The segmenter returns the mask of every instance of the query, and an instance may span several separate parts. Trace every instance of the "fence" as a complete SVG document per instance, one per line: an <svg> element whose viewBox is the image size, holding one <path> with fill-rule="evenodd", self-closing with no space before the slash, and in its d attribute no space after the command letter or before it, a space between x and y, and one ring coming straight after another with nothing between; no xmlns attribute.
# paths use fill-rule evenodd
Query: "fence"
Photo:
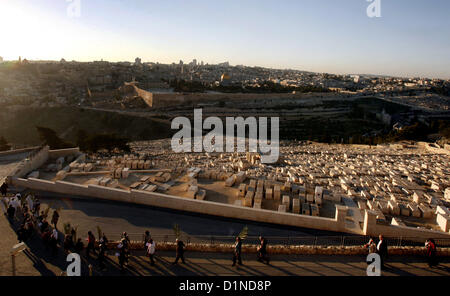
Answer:
<svg viewBox="0 0 450 296"><path fill-rule="evenodd" d="M316 246L361 246L367 243L371 237L367 236L311 236L297 237L299 236L287 237L264 236L270 245L280 245L291 246L295 245ZM184 234L179 238L188 244L192 243L205 244L231 244L235 242L235 236L198 235L188 235ZM425 242L424 239L412 237L385 237L388 246L405 247L424 246ZM175 242L176 238L174 234L151 235L156 242ZM251 245L259 245L259 240L257 236L249 236L245 239L244 244ZM438 247L450 247L450 239L444 239L434 239ZM131 241L143 241L144 234L130 233L128 235ZM120 235L110 235L106 234L109 240L117 241L120 240Z"/></svg>

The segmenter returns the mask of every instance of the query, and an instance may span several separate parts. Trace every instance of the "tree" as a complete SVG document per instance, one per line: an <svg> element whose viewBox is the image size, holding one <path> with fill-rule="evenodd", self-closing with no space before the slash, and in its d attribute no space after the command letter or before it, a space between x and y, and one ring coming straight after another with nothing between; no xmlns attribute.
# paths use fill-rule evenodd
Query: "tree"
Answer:
<svg viewBox="0 0 450 296"><path fill-rule="evenodd" d="M87 146L87 143L86 143L88 136L86 131L84 130L78 130L76 139L76 143L78 147L82 150L86 150Z"/></svg>
<svg viewBox="0 0 450 296"><path fill-rule="evenodd" d="M57 136L56 132L50 128L40 127L37 126L36 128L39 134L39 138L47 145L52 149L63 149L72 147L74 146L70 144L65 142Z"/></svg>
<svg viewBox="0 0 450 296"><path fill-rule="evenodd" d="M10 144L9 146L5 138L3 136L1 137L0 138L0 151L7 151L11 149L11 148Z"/></svg>

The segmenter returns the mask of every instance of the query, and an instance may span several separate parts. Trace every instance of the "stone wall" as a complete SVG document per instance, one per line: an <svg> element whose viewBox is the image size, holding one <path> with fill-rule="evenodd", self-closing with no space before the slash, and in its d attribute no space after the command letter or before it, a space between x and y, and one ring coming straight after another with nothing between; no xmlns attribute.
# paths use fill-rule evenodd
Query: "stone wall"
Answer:
<svg viewBox="0 0 450 296"><path fill-rule="evenodd" d="M19 165L17 169L12 176L20 178L25 176L29 173L37 169L47 162L49 155L49 148L50 147L46 146L40 149L36 154L33 154L26 159L22 161Z"/></svg>
<svg viewBox="0 0 450 296"><path fill-rule="evenodd" d="M378 237L379 234L382 234L387 237L407 237L416 238L420 239L424 241L429 238L450 238L450 233L444 233L444 232L425 229L421 229L412 227L396 225L385 225L377 223L376 218L377 213L373 211L367 210L365 211L364 226L364 235Z"/></svg>
<svg viewBox="0 0 450 296"><path fill-rule="evenodd" d="M243 207L206 201L188 199L180 197L144 191L116 189L97 185L83 185L62 181L55 181L55 182L32 178L27 179L17 178L12 178L11 182L14 186L28 188L34 190L59 193L65 195L91 197L108 200L152 206L209 215L267 223L324 230L329 231L342 232L346 231L345 226L345 218L347 211L345 207L337 207L335 219L277 212L266 210Z"/></svg>
<svg viewBox="0 0 450 296"><path fill-rule="evenodd" d="M317 98L320 96L324 98L337 96L336 94L330 93L297 93L299 94L287 93L261 94L247 93L185 93L187 94L179 93L151 93L151 103L150 107L159 108L163 107L178 106L182 104L188 105L191 104L208 103L222 101L228 102L233 101L267 100L274 99L272 100L295 99L306 99ZM147 94L144 94L148 96L148 92L143 91Z"/></svg>
<svg viewBox="0 0 450 296"><path fill-rule="evenodd" d="M338 255L343 256L367 255L368 253L367 249L362 246L347 246L343 247L337 246L317 246L295 245L285 246L287 245L268 245L267 250L269 254L296 255L325 255L329 256ZM222 253L233 253L233 244L203 244L189 243L186 247L186 251L197 252ZM389 247L388 249L389 255L412 256L424 256L426 251L425 247ZM162 242L155 242L158 251L175 251L176 245L175 243ZM248 254L257 254L256 245L246 245L244 240L242 248L242 252ZM450 248L437 248L437 256L448 257L450 256ZM135 250L143 250L143 242L131 242L131 248ZM118 242L113 242L108 245L112 249L117 247Z"/></svg>
<svg viewBox="0 0 450 296"><path fill-rule="evenodd" d="M39 191L53 192L71 196L81 196L158 207L222 217L274 224L338 232L352 232L344 226L347 213L347 207L337 205L335 219L278 212L261 209L257 209L206 201L191 199L151 192L136 190L125 190L96 185L83 185L62 181L49 181L31 178L27 179L17 178L12 178L11 181L14 186L27 188ZM390 237L402 237L415 238L421 241L431 238L450 238L450 233L403 226L385 225L377 224L375 212L366 210L363 234L376 237L380 234Z"/></svg>
<svg viewBox="0 0 450 296"><path fill-rule="evenodd" d="M35 146L37 147L31 147L22 149L18 149L5 151L1 151L0 153L0 157L3 156L18 154L22 153L31 152L35 150L37 150L41 148L40 146Z"/></svg>
<svg viewBox="0 0 450 296"><path fill-rule="evenodd" d="M72 148L55 150L49 150L49 158L52 159L56 159L60 157L64 157L69 156L71 155L76 156L79 154L80 154L80 150L77 146L76 148Z"/></svg>

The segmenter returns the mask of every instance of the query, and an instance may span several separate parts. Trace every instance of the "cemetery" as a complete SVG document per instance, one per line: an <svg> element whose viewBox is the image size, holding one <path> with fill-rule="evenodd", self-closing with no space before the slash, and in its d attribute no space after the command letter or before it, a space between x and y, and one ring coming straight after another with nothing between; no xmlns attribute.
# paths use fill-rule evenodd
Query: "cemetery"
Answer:
<svg viewBox="0 0 450 296"><path fill-rule="evenodd" d="M333 145L289 141L281 144L279 164L271 165L262 163L259 153L173 153L167 147L171 140L156 141L132 143L132 152L127 154L115 153L103 153L87 154L76 148L56 151L44 147L35 158L22 165L8 180L12 185L38 191L54 192L70 196L88 197L140 204L210 215L300 227L358 234L375 235L380 231L394 235L450 237L450 201L449 154L431 152L415 144L409 145L379 146Z"/></svg>

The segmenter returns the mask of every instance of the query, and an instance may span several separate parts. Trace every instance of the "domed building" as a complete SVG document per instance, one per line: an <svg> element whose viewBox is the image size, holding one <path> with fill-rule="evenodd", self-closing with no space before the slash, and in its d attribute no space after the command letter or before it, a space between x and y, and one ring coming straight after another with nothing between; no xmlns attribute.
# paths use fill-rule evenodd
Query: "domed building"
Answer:
<svg viewBox="0 0 450 296"><path fill-rule="evenodd" d="M228 73L224 73L223 75L222 73L221 80L221 85L226 86L232 85L231 84L231 77Z"/></svg>

